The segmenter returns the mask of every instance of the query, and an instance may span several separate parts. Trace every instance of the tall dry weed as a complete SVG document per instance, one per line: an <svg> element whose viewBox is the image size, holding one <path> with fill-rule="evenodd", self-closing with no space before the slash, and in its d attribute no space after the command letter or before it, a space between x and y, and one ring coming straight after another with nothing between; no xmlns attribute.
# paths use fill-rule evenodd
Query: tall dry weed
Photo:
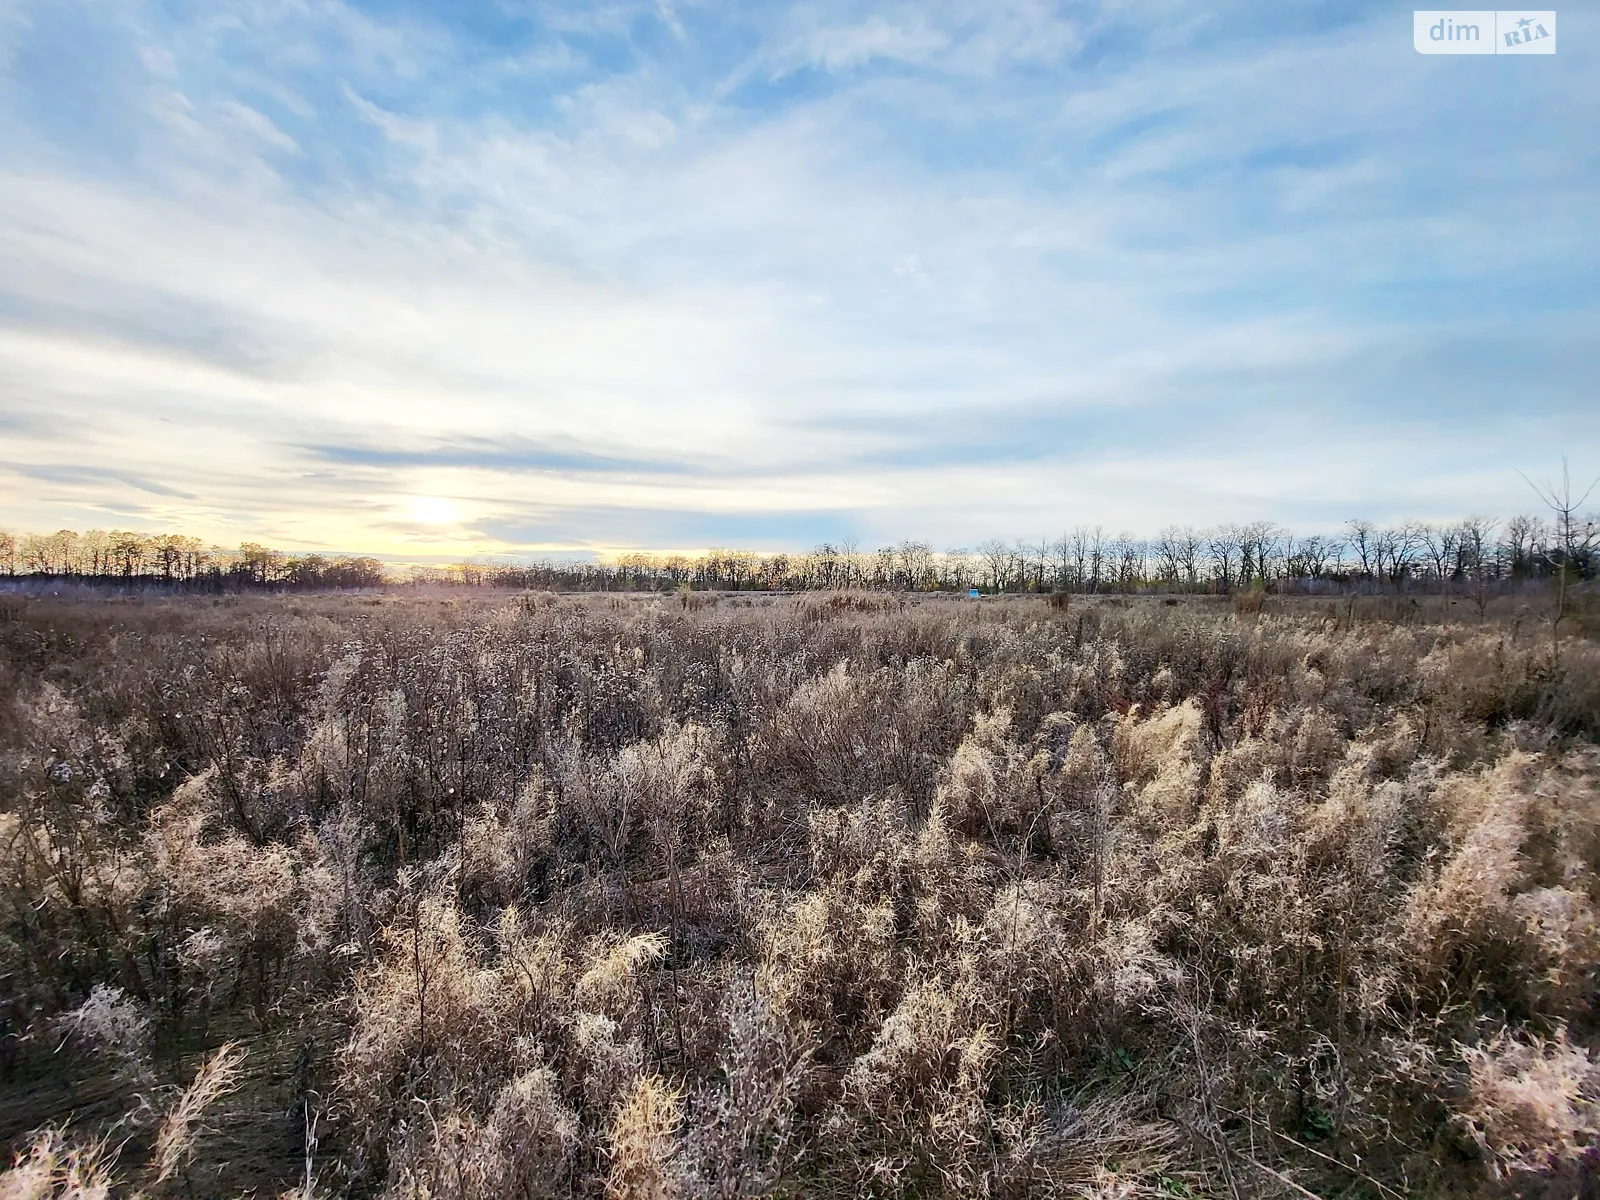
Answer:
<svg viewBox="0 0 1600 1200"><path fill-rule="evenodd" d="M618 1103L609 1128L610 1167L606 1180L606 1195L617 1200L669 1200L682 1194L673 1160L676 1145L675 1136L682 1110L680 1094L658 1075L638 1078Z"/></svg>
<svg viewBox="0 0 1600 1200"><path fill-rule="evenodd" d="M154 1150L155 1182L159 1184L172 1178L194 1158L201 1131L201 1122L208 1110L222 1097L238 1088L245 1051L230 1043L222 1046L203 1062L192 1081L181 1093L163 1119L156 1136Z"/></svg>

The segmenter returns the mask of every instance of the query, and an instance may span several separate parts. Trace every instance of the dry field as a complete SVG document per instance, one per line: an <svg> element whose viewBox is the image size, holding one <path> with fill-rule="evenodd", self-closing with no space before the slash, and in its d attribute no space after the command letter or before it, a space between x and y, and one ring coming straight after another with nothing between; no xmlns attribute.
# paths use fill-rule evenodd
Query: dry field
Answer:
<svg viewBox="0 0 1600 1200"><path fill-rule="evenodd" d="M1579 619L1555 645L1538 596L1479 611L1445 601L965 600L838 593L766 598L472 594L158 600L34 598L0 604L0 1130L17 1157L0 1196L1098 1196L1590 1196L1600 1159L1600 646Z"/></svg>

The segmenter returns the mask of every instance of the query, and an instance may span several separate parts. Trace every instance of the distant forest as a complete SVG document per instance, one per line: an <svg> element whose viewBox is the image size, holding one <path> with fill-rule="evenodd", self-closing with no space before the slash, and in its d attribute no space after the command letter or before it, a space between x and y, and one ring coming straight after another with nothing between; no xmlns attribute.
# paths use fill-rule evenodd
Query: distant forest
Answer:
<svg viewBox="0 0 1600 1200"><path fill-rule="evenodd" d="M592 563L546 561L395 567L376 558L289 553L248 542L228 550L187 535L105 531L18 535L0 532L0 578L171 587L186 590L305 590L423 584L567 591L800 590L851 588L900 591L1224 593L1255 588L1289 592L1378 591L1457 591L1482 595L1519 581L1557 579L1570 584L1595 578L1600 543L1596 518L1557 507L1553 519L1472 517L1452 524L1409 522L1386 526L1353 519L1337 534L1300 535L1267 521L1203 528L1168 526L1151 539L1082 525L1054 539L989 540L973 549L938 550L915 540L865 551L855 541L819 545L807 553L765 553L715 548L702 555L627 553Z"/></svg>

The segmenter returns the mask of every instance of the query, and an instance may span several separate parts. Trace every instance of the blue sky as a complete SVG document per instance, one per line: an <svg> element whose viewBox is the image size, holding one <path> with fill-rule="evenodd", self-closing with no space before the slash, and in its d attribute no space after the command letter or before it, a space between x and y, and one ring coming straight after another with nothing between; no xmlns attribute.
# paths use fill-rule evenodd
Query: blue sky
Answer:
<svg viewBox="0 0 1600 1200"><path fill-rule="evenodd" d="M0 526L188 529L218 540L421 554L706 547L803 548L823 538L924 539L943 547L1098 523L1115 530L1264 517L1312 530L1356 516L1437 518L1531 507L1519 470L1548 475L1562 453L1583 477L1600 470L1599 11L1562 8L1556 57L1421 57L1411 46L1411 10L1374 4L924 2L910 5L645 3L0 0Z"/></svg>

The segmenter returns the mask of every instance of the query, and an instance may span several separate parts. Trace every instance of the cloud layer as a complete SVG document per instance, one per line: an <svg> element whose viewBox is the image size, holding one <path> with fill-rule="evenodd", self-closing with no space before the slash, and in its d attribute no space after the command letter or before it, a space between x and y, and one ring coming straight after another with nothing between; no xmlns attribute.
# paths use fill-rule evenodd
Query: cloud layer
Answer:
<svg viewBox="0 0 1600 1200"><path fill-rule="evenodd" d="M741 544L761 549L914 535L946 546L1091 522L1117 528L1264 516L1313 527L1355 516L1430 516L1527 506L1517 468L1539 473L1561 453L1600 466L1593 380L1600 377L1592 203L1600 188L1593 17L1563 11L1562 54L1548 58L1418 57L1406 15L1372 4L1193 7L1159 2L854 5L570 4L495 0L447 6L319 0L222 0L205 6L0 0L0 521L28 529L123 525L390 553Z"/></svg>

